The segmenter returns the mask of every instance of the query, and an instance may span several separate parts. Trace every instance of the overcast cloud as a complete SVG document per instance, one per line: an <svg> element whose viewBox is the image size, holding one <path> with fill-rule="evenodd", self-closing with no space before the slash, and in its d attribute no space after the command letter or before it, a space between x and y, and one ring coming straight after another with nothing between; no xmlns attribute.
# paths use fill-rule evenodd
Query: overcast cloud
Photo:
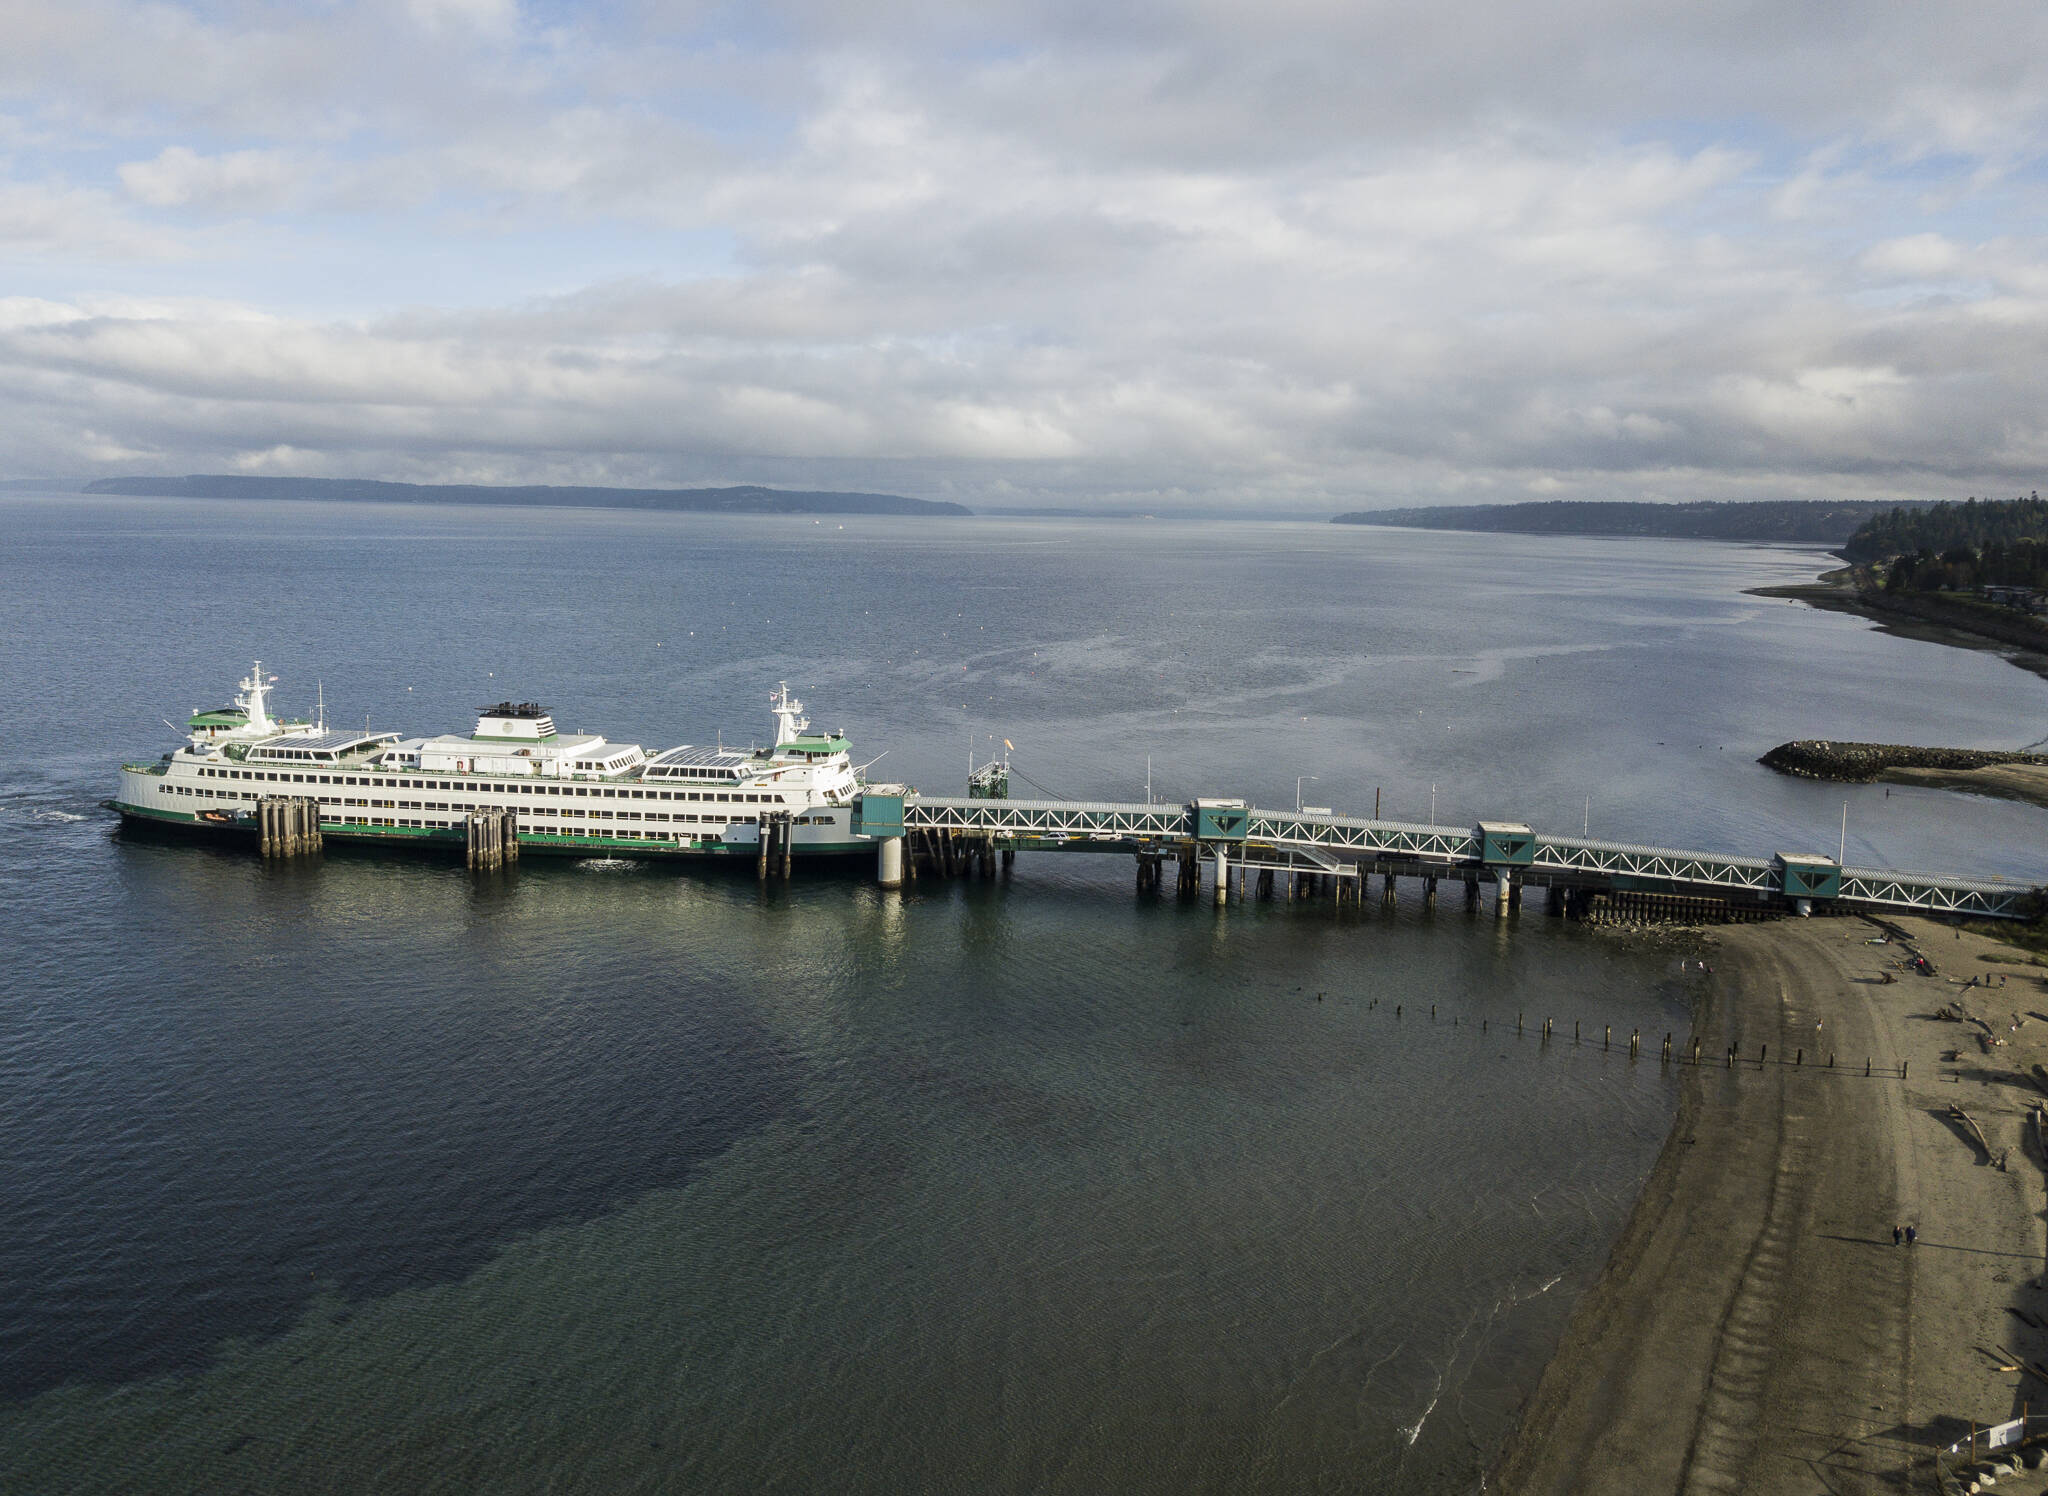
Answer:
<svg viewBox="0 0 2048 1496"><path fill-rule="evenodd" d="M578 7L499 0L400 0L345 6L12 0L0 80L0 477L229 470L450 481L755 482L876 488L983 503L1333 508L1534 498L1956 497L2040 488L2048 462L2048 7L1992 0L1966 7L1560 0L1551 6L1280 0L1251 3L942 5L916 0Z"/></svg>

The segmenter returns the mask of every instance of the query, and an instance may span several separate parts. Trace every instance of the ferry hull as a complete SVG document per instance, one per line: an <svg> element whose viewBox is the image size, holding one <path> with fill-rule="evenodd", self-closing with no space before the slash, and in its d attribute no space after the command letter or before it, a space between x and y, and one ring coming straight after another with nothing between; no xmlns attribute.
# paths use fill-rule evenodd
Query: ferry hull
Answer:
<svg viewBox="0 0 2048 1496"><path fill-rule="evenodd" d="M628 858L655 861L753 862L759 859L758 842L688 842L589 836L567 836L521 831L517 839L520 856L555 856L567 858ZM259 838L255 822L211 822L198 815L160 811L108 800L102 806L121 815L124 833L138 833L162 840L196 840L256 847ZM346 825L322 820L322 841L459 859L464 855L467 837L463 828ZM875 856L875 844L867 839L838 842L796 843L790 852L795 863L836 863Z"/></svg>

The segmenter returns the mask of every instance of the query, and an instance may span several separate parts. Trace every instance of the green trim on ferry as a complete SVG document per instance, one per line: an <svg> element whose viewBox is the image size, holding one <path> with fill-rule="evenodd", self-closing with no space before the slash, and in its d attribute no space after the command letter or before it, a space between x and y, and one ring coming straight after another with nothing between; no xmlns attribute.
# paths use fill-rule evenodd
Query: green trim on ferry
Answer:
<svg viewBox="0 0 2048 1496"><path fill-rule="evenodd" d="M811 755L826 755L843 752L850 752L850 742L845 738L834 735L819 737L805 736L791 742L779 744L774 751L779 754L792 753Z"/></svg>
<svg viewBox="0 0 2048 1496"><path fill-rule="evenodd" d="M680 841L572 835L522 830L517 837L519 847L536 853L630 855L645 858L758 857L759 845L751 840L728 842L716 837ZM319 827L324 838L360 843L388 843L399 841L458 847L467 840L464 827L422 827L351 824L322 817ZM242 833L253 838L257 827L253 816L240 817L234 822L208 821L198 812L177 811L120 801L106 801L105 806L125 816L205 831ZM795 855L799 864L811 857L856 855L873 850L872 840L800 845Z"/></svg>

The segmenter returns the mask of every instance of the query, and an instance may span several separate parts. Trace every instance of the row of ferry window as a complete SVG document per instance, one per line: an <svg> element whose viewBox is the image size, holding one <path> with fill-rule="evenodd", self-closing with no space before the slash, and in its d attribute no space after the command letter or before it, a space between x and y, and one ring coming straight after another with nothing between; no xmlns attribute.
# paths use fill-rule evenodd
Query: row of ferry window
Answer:
<svg viewBox="0 0 2048 1496"><path fill-rule="evenodd" d="M693 814L602 809L556 809L545 807L521 808L529 815L638 820L698 823L700 816ZM469 810L468 806L443 802L396 801L322 796L316 798L323 807L332 806L458 812ZM166 786L160 787L163 792L221 799L245 799L236 791L193 786ZM795 825L830 824L829 816L795 817L790 823ZM724 824L728 817L704 815L703 822Z"/></svg>
<svg viewBox="0 0 2048 1496"><path fill-rule="evenodd" d="M210 777L364 786L375 788L400 788L454 790L501 793L692 801L774 804L787 803L784 796L772 794L635 790L595 787L559 787L514 783L446 783L439 781L412 779L388 779L332 775L313 775L201 767L200 774Z"/></svg>
<svg viewBox="0 0 2048 1496"><path fill-rule="evenodd" d="M461 823L417 818L383 818L346 816L338 824L358 826L406 827L424 829L460 829ZM659 840L678 846L689 839L685 834L627 829L602 828L607 839L628 839ZM714 838L700 838L700 842L714 840Z"/></svg>

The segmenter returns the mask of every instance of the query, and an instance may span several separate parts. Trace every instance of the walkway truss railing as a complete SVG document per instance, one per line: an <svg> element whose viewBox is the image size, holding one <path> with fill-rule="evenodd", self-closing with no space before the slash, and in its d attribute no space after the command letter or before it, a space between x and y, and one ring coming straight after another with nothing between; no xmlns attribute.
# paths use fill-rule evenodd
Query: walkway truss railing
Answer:
<svg viewBox="0 0 2048 1496"><path fill-rule="evenodd" d="M1480 838L1474 830L1311 813L1249 809L1245 838L1227 843L1231 860L1246 866L1364 874L1374 864L1399 864L1404 872L1490 877L1500 870L1483 858ZM1180 805L926 797L911 794L904 799L904 831L979 836L1037 849L1164 853L1197 843L1193 807ZM1514 877L1577 886L1621 886L1691 895L1779 897L1783 892L1781 867L1775 860L1538 835L1531 860L1511 868ZM2014 882L1843 867L1837 899L1880 909L1999 918L2021 918L2030 912L2030 889Z"/></svg>

